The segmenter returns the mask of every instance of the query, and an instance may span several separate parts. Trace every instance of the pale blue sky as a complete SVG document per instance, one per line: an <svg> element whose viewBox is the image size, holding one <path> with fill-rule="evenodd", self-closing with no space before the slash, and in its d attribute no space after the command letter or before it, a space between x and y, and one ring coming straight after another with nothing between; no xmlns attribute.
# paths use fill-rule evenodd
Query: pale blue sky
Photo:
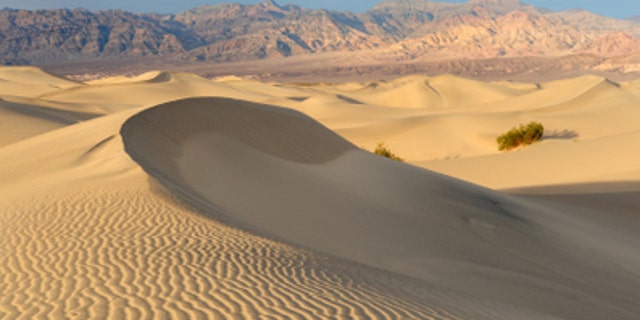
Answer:
<svg viewBox="0 0 640 320"><path fill-rule="evenodd" d="M0 0L0 7L35 9L40 8L75 8L82 7L93 10L114 9L122 9L130 11L141 12L175 13L195 6L227 2L247 3L254 3L261 2L261 0L238 0L234 1L216 0L157 0L153 1L145 0ZM572 8L581 8L604 15L623 18L640 15L640 0L524 0L524 2L537 6L543 6L553 10L562 10ZM281 4L294 3L309 8L321 8L337 10L348 10L357 12L366 11L374 6L381 0L321 0L275 0ZM465 0L451 0L448 2L465 2Z"/></svg>

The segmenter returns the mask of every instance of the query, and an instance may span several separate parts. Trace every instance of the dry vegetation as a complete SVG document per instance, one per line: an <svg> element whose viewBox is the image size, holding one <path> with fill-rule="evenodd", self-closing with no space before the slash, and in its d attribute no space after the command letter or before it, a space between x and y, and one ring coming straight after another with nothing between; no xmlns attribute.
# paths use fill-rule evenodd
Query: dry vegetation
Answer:
<svg viewBox="0 0 640 320"><path fill-rule="evenodd" d="M513 128L496 139L499 150L511 150L521 146L529 145L540 140L544 133L544 126L538 122L532 121L526 125L522 124L518 127Z"/></svg>
<svg viewBox="0 0 640 320"><path fill-rule="evenodd" d="M394 160L402 162L405 162L402 158L398 156L394 153L381 142L380 141L374 151L375 154Z"/></svg>

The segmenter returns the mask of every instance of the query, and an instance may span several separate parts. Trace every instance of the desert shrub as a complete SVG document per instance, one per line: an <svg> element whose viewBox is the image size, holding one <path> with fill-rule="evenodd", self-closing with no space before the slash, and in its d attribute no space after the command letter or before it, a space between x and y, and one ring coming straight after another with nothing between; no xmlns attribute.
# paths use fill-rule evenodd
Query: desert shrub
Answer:
<svg viewBox="0 0 640 320"><path fill-rule="evenodd" d="M381 142L380 141L374 151L375 154L389 158L397 161L404 162L404 160L395 154Z"/></svg>
<svg viewBox="0 0 640 320"><path fill-rule="evenodd" d="M538 122L533 121L525 125L521 123L519 127L515 127L510 130L497 138L496 140L498 144L499 150L510 150L518 147L522 145L529 145L541 139L544 133L544 128L542 124Z"/></svg>

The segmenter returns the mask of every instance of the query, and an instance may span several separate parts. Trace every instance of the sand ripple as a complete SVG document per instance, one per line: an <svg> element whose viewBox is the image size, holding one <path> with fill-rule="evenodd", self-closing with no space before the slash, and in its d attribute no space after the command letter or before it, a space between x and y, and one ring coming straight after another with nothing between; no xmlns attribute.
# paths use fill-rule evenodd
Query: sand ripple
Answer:
<svg viewBox="0 0 640 320"><path fill-rule="evenodd" d="M135 319L323 319L329 318L378 319L423 319L440 318L445 315L404 297L402 291L388 288L401 285L383 274L361 269L238 231L192 213L171 201L163 200L151 193L138 190L108 190L94 188L76 192L50 195L2 206L0 218L1 224L12 228L3 230L0 246L4 251L0 260L0 319L86 319L90 318Z"/></svg>

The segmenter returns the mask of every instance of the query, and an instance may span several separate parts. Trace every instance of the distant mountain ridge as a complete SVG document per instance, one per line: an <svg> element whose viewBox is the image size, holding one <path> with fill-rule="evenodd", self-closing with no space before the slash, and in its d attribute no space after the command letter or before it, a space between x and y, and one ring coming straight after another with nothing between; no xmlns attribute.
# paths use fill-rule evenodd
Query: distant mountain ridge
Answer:
<svg viewBox="0 0 640 320"><path fill-rule="evenodd" d="M5 63L13 61L32 63L75 60L98 57L132 57L181 54L202 44L200 37L182 25L158 16L140 15L122 11L110 11L92 12L82 9L72 10L61 9L36 11L16 10L0 10L0 59Z"/></svg>
<svg viewBox="0 0 640 320"><path fill-rule="evenodd" d="M587 54L605 57L632 55L640 50L640 23L638 19L620 20L601 16L582 10L550 12L524 4L518 0L472 0L465 3L434 2L425 0L388 0L363 13L356 13L308 9L293 5L280 5L272 0L252 5L224 4L199 7L174 15L138 14L117 10L93 12L82 9L70 10L66 9L33 11L6 9L0 11L0 64L37 64L87 60L153 57L169 57L186 61L228 62L331 52L363 52L366 56L393 61L418 61L433 59L466 59Z"/></svg>

